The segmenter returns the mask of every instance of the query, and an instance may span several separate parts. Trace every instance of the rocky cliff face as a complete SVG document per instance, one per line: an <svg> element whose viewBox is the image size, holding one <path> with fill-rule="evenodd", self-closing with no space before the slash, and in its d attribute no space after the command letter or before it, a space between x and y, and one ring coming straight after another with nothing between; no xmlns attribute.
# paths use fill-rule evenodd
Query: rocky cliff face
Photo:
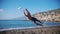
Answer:
<svg viewBox="0 0 60 34"><path fill-rule="evenodd" d="M39 12L39 13L32 15L35 17L40 20L45 21L55 21L60 22L60 7L59 9L51 10L43 12Z"/></svg>

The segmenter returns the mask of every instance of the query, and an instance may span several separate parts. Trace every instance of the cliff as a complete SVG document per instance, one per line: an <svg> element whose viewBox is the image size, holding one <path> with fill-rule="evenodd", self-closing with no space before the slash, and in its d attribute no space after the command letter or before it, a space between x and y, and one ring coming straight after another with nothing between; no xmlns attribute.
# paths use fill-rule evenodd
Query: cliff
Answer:
<svg viewBox="0 0 60 34"><path fill-rule="evenodd" d="M33 16L42 21L53 21L60 22L60 8L58 9L52 10L41 12L34 14Z"/></svg>

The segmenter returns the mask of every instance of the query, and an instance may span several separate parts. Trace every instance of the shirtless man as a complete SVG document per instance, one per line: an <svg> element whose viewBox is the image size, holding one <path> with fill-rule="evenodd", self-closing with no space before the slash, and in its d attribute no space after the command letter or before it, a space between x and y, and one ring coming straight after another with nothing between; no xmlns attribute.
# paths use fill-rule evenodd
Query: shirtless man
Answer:
<svg viewBox="0 0 60 34"><path fill-rule="evenodd" d="M41 25L42 27L42 22L31 16L30 12L26 9L27 12L25 13L24 11L24 14L27 18L28 16L28 19L32 21L37 25ZM40 23L37 23L38 22Z"/></svg>

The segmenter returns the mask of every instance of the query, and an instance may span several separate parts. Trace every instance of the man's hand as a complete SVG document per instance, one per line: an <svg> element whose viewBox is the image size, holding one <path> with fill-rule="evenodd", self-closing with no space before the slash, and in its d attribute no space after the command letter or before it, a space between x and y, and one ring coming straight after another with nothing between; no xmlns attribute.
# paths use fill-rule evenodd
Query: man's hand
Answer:
<svg viewBox="0 0 60 34"><path fill-rule="evenodd" d="M29 12L26 8L25 10L28 12Z"/></svg>

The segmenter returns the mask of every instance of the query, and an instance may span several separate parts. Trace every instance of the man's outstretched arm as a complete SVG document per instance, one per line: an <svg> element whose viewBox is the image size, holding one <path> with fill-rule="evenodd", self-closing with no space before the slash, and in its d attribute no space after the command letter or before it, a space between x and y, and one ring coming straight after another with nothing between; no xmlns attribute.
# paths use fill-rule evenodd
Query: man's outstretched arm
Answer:
<svg viewBox="0 0 60 34"><path fill-rule="evenodd" d="M28 13L29 14L31 13L26 9L26 10Z"/></svg>
<svg viewBox="0 0 60 34"><path fill-rule="evenodd" d="M27 16L25 13L24 11L24 15Z"/></svg>
<svg viewBox="0 0 60 34"><path fill-rule="evenodd" d="M30 15L31 16L30 12L26 9L26 10L29 16Z"/></svg>

